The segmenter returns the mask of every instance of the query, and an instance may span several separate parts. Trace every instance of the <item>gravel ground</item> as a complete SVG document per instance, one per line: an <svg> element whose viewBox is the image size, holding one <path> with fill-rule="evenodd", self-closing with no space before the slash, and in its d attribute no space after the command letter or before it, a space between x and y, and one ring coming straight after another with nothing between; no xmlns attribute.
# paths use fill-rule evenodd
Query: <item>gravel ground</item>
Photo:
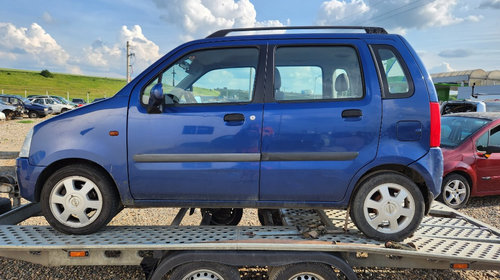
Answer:
<svg viewBox="0 0 500 280"><path fill-rule="evenodd" d="M107 266L95 266L47 267L26 262L0 258L0 279L131 279L145 279L139 266L123 266L119 267ZM440 270L396 269L364 269L356 271L360 279L391 279L396 280L419 279L429 279L433 280L442 279L450 280L469 279L500 279L500 271L462 271ZM31 127L45 119L37 119L25 124L19 120L5 121L0 121L0 174L4 173L14 175L15 159L22 145L25 136ZM125 209L111 221L111 225L166 225L172 220L176 213L176 209L150 208L146 209ZM472 217L500 228L500 195L486 198L471 198L469 206L461 211ZM248 280L266 279L265 269L256 269L242 270L243 279ZM241 225L257 225L256 210L246 209ZM23 224L30 225L48 225L43 217L37 217L26 220ZM199 223L200 213L196 212L193 216L187 217L182 224L186 225Z"/></svg>

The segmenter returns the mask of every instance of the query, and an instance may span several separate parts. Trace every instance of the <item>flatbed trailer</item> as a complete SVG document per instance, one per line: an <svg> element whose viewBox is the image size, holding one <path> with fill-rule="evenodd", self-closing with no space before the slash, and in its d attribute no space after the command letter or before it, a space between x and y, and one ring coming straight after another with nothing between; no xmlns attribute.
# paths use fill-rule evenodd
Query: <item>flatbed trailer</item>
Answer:
<svg viewBox="0 0 500 280"><path fill-rule="evenodd" d="M352 268L400 268L500 270L500 230L464 215L439 203L435 202L415 234L402 242L382 242L364 237L346 217L346 210L280 209L282 226L178 226L188 209L181 209L170 226L108 226L101 232L84 236L67 235L57 232L49 226L23 226L14 224L39 212L38 204L24 205L0 216L0 256L50 266L113 265L141 265L148 279L162 279L166 275L172 275L179 269L198 271L218 271L223 267L266 266L272 275L269 279L282 279L279 272L291 267L304 268L304 273L315 275L316 264L331 266L335 274L348 279L358 279ZM199 275L193 279L211 279ZM318 274L317 279L329 279ZM207 224L207 217L203 218L202 224ZM218 279L234 280L222 277Z"/></svg>

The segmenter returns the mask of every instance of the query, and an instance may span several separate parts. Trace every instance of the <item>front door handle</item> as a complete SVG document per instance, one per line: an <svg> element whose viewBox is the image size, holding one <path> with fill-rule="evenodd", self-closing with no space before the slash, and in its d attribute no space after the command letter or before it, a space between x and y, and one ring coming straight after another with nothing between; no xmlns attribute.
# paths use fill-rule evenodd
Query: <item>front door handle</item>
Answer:
<svg viewBox="0 0 500 280"><path fill-rule="evenodd" d="M359 109L347 109L342 111L342 118L354 118L361 117L362 115L362 111Z"/></svg>
<svg viewBox="0 0 500 280"><path fill-rule="evenodd" d="M232 113L230 114L226 114L224 117L224 121L227 122L243 122L245 119L244 115L239 113Z"/></svg>

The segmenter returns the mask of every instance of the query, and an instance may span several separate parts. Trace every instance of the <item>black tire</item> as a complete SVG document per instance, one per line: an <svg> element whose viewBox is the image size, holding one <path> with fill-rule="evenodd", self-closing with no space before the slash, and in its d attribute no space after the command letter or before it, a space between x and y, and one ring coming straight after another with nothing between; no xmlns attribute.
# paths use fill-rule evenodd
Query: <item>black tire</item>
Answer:
<svg viewBox="0 0 500 280"><path fill-rule="evenodd" d="M120 204L119 196L113 183L106 174L96 167L82 164L77 164L64 167L58 170L48 178L43 187L41 194L41 204L42 212L48 222L57 230L64 233L81 235L86 234L90 234L98 231L102 228L119 212ZM68 186L72 186L72 191Z"/></svg>
<svg viewBox="0 0 500 280"><path fill-rule="evenodd" d="M401 241L412 234L419 226L424 215L425 205L423 196L416 184L407 177L401 174L393 172L386 172L377 174L363 181L356 192L350 208L350 215L354 223L358 228L362 232L368 237L384 241Z"/></svg>
<svg viewBox="0 0 500 280"><path fill-rule="evenodd" d="M12 208L11 200L7 198L0 198L0 215L5 213L11 210Z"/></svg>
<svg viewBox="0 0 500 280"><path fill-rule="evenodd" d="M12 120L15 116L15 112L14 112L10 110L6 110L2 112L5 114L6 118L6 120Z"/></svg>
<svg viewBox="0 0 500 280"><path fill-rule="evenodd" d="M210 225L238 225L242 218L243 212L243 208L201 208L202 213L209 212L211 215Z"/></svg>
<svg viewBox="0 0 500 280"><path fill-rule="evenodd" d="M277 209L258 209L258 218L261 225L266 226L282 226L283 224L281 217L280 211Z"/></svg>
<svg viewBox="0 0 500 280"><path fill-rule="evenodd" d="M297 264L293 264L280 267L274 267L269 270L269 280L301 280L305 279L314 280L333 280L338 279L336 274L331 267L325 264L319 263L299 263Z"/></svg>
<svg viewBox="0 0 500 280"><path fill-rule="evenodd" d="M168 279L175 280L187 280L208 279L229 280L233 280L240 279L240 275L238 269L235 267L224 265L218 263L204 262L194 262L190 263L184 264L175 268Z"/></svg>
<svg viewBox="0 0 500 280"><path fill-rule="evenodd" d="M30 118L38 118L39 116L39 114L35 111L29 111L28 116Z"/></svg>
<svg viewBox="0 0 500 280"><path fill-rule="evenodd" d="M465 177L457 173L453 173L448 175L443 179L442 188L441 194L439 196L439 200L449 207L454 209L458 209L464 207L467 203L469 199L471 190L470 185L468 181Z"/></svg>
<svg viewBox="0 0 500 280"><path fill-rule="evenodd" d="M69 110L65 108L62 108L61 111L61 113L63 113Z"/></svg>

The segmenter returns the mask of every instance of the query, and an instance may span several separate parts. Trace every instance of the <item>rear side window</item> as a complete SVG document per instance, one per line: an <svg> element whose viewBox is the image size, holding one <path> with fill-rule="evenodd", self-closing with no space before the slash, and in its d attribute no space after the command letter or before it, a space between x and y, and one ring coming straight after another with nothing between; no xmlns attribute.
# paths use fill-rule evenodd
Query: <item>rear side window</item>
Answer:
<svg viewBox="0 0 500 280"><path fill-rule="evenodd" d="M274 85L274 99L280 101L297 101L330 100L359 99L363 97L364 93L363 81L357 52L354 48L346 46L311 46L307 47L280 47L276 49L275 56Z"/></svg>
<svg viewBox="0 0 500 280"><path fill-rule="evenodd" d="M373 45L372 48L376 58L382 84L383 84L383 93L385 98L402 98L412 96L414 90L413 83L407 67L402 58L394 47L386 45Z"/></svg>

